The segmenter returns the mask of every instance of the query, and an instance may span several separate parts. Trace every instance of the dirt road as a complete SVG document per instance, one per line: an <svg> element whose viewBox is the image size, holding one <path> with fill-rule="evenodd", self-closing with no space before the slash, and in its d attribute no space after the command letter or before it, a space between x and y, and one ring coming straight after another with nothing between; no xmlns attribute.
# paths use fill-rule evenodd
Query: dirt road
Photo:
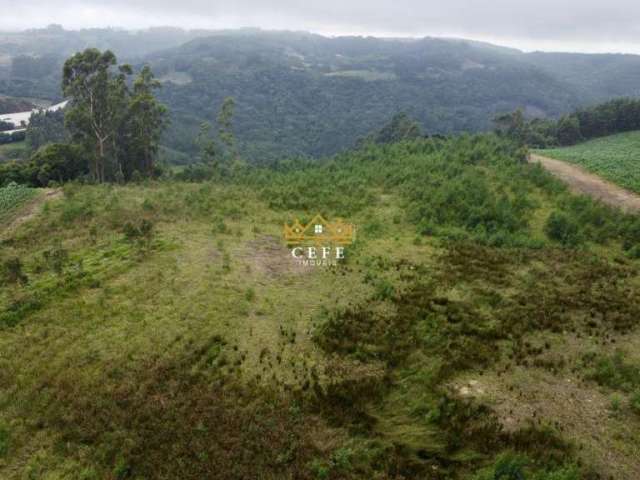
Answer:
<svg viewBox="0 0 640 480"><path fill-rule="evenodd" d="M571 190L577 193L588 195L612 206L618 207L627 212L640 212L640 195L636 194L605 180L598 176L589 172L578 166L562 161L534 154L530 154L530 163L539 163L546 169L563 181L568 184Z"/></svg>

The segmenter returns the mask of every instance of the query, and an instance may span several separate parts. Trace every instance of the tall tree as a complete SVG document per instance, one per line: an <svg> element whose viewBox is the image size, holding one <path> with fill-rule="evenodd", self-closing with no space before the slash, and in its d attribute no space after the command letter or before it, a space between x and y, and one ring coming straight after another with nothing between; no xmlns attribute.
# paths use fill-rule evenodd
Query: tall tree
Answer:
<svg viewBox="0 0 640 480"><path fill-rule="evenodd" d="M199 133L196 140L198 146L200 151L200 158L201 162L208 166L213 170L217 169L217 163L219 156L219 150L217 145L211 134L212 125L207 122L203 122L200 127Z"/></svg>
<svg viewBox="0 0 640 480"><path fill-rule="evenodd" d="M235 137L233 131L233 127L232 123L235 110L235 100L231 97L226 97L224 100L217 118L220 140L227 149L229 154L233 157L234 160L237 160L238 154L235 143Z"/></svg>
<svg viewBox="0 0 640 480"><path fill-rule="evenodd" d="M154 158L157 153L159 140L163 129L167 125L166 115L167 111L165 107L157 101L153 92L161 86L160 82L156 80L149 66L144 66L133 84L133 94L129 107L132 142L135 150L139 152L138 170L149 176L153 174L155 166Z"/></svg>
<svg viewBox="0 0 640 480"><path fill-rule="evenodd" d="M372 136L374 142L379 144L392 143L408 140L414 140L422 136L420 124L411 118L404 112L400 112L393 116L389 122L381 129Z"/></svg>
<svg viewBox="0 0 640 480"><path fill-rule="evenodd" d="M131 69L127 64L116 68L117 61L115 55L110 51L101 52L96 49L90 48L71 57L64 63L62 84L64 95L71 98L71 103L65 116L65 122L76 139L92 147L95 153L90 165L90 173L97 182L104 182L106 178L106 168L107 158L123 118L123 107L126 103L128 92L126 77L131 74Z"/></svg>
<svg viewBox="0 0 640 480"><path fill-rule="evenodd" d="M64 126L64 113L63 108L55 111L39 110L32 113L26 131L26 142L31 151L35 151L44 145L52 143L64 143L67 139L67 133Z"/></svg>
<svg viewBox="0 0 640 480"><path fill-rule="evenodd" d="M218 142L213 138L212 131L212 125L207 122L202 123L200 129L196 142L200 150L200 159L208 168L212 176L226 177L232 174L234 170L238 169L241 165L239 154L236 147L235 138L233 131L233 118L235 106L235 101L231 96L224 99L217 117L217 138Z"/></svg>
<svg viewBox="0 0 640 480"><path fill-rule="evenodd" d="M501 134L505 135L515 141L520 145L524 145L527 143L528 131L528 125L525 119L523 110L519 108L513 112L500 114L494 117L493 121L496 127L496 131Z"/></svg>

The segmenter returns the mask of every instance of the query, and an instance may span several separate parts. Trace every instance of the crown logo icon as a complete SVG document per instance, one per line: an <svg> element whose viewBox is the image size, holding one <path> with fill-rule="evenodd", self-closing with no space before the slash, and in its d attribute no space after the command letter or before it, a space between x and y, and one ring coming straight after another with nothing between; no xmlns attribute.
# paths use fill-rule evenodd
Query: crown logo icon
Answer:
<svg viewBox="0 0 640 480"><path fill-rule="evenodd" d="M346 245L354 242L356 230L354 224L345 223L341 218L333 222L329 222L325 218L318 214L309 222L306 225L295 219L292 224L284 224L283 236L287 243L291 245L298 245L312 243L318 244L329 243L340 245Z"/></svg>

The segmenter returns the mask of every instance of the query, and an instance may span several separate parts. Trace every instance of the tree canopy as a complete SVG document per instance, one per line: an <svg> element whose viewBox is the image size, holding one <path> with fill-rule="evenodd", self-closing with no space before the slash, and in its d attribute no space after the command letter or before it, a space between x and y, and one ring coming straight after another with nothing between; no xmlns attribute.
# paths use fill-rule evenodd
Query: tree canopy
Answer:
<svg viewBox="0 0 640 480"><path fill-rule="evenodd" d="M65 114L65 124L71 133L73 141L84 146L88 152L90 176L97 182L130 178L136 171L144 175L152 175L154 171L154 161L161 132L165 124L166 109L156 101L153 91L160 87L148 66L144 66L130 88L128 79L133 73L130 65L118 65L115 55L110 51L101 52L96 49L88 49L69 58L64 64L62 85L64 95L71 98L70 105Z"/></svg>

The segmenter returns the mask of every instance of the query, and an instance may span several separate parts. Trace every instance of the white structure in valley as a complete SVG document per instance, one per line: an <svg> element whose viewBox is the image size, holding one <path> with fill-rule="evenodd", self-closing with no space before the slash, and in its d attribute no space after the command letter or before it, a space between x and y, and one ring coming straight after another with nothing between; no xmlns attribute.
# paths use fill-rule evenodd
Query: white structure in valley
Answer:
<svg viewBox="0 0 640 480"><path fill-rule="evenodd" d="M37 112L41 110L52 111L56 111L63 108L68 104L68 100L46 108L37 108L29 111L6 114L0 114L0 121L12 123L17 129L3 132L1 133L8 134L25 130L29 122L30 117L33 112Z"/></svg>

